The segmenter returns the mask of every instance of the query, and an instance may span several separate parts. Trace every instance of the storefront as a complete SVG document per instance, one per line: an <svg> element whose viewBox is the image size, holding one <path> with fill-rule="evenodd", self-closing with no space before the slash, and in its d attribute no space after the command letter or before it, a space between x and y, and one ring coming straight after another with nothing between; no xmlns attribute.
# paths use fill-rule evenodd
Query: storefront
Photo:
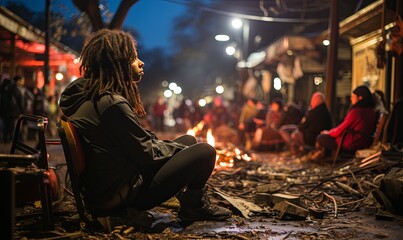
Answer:
<svg viewBox="0 0 403 240"><path fill-rule="evenodd" d="M273 95L273 92L278 91L288 102L293 101L306 100L310 98L312 91L319 90L323 81L315 81L315 79L322 78L325 72L325 66L323 60L323 55L314 44L313 40L307 37L286 35L278 39L260 52L252 53L247 60L248 66L255 72L259 72L261 77L260 83L264 93Z"/></svg>
<svg viewBox="0 0 403 240"><path fill-rule="evenodd" d="M386 94L391 102L402 96L401 90L402 86L401 81L401 56L392 55L389 48L391 30L396 24L395 20L398 13L383 5L384 1L380 0L362 9L339 23L339 37L337 53L337 73L335 93L335 97L340 99L348 96L353 88L362 84L368 85L372 91L381 90ZM301 36L283 36L260 52L252 53L248 59L249 64L252 69L263 72L262 79L269 79L266 89L271 90L273 83L272 78L279 76L283 85L287 87L286 93L288 101L303 99L309 99L311 93L318 90L324 92L326 84L326 66L325 66L327 50L322 41L328 39L328 30L313 39L309 39ZM379 67L379 47L383 35L386 39L385 50L385 62L383 67ZM265 81L261 81L263 87ZM384 25L384 31L381 30Z"/></svg>
<svg viewBox="0 0 403 240"><path fill-rule="evenodd" d="M351 46L351 62L352 70L350 91L359 85L366 84L372 91L379 90L385 93L389 101L391 102L398 96L394 96L394 89L401 80L401 76L396 75L394 69L401 67L396 61L396 57L390 51L390 31L395 24L395 19L397 13L383 6L383 1L377 1L372 4L352 15L339 23L339 33L340 39L348 41ZM342 97L346 89L342 90L338 81L337 83L336 96ZM320 42L328 37L328 32L325 32L318 37L316 41ZM385 43L380 42L385 38Z"/></svg>
<svg viewBox="0 0 403 240"><path fill-rule="evenodd" d="M36 87L41 89L45 86L44 67L45 38L44 33L31 25L4 7L0 6L0 73L1 79L8 78L18 75L24 76L26 85L30 90ZM58 85L62 85L79 76L79 70L78 53L77 53L61 43L51 40L49 52L49 67L50 71L49 82L46 88L48 94L54 94Z"/></svg>

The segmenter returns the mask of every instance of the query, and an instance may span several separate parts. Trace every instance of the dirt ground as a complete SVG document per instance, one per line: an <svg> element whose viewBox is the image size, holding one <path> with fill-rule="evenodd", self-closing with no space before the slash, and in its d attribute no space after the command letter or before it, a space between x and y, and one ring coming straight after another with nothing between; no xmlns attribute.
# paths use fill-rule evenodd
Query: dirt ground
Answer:
<svg viewBox="0 0 403 240"><path fill-rule="evenodd" d="M242 152L235 156L231 147L218 150L220 158L217 162L224 162L230 159L234 159L232 167L217 167L209 182L209 194L215 202L232 210L234 215L229 219L221 222L210 221L189 223L181 223L177 217L178 203L173 200L149 211L132 215L130 219L124 218L110 218L107 232L90 232L81 225L75 212L74 199L65 191L55 206L55 231L41 231L35 226L41 219L17 218L15 233L15 239L402 239L403 227L403 217L386 212L371 197L371 192L378 186L375 180L395 163L382 159L362 168L359 160L338 163L335 167L329 161L315 162L308 160L307 156L291 157L289 152ZM64 158L61 146L50 146L48 150L50 157L50 163L55 169L62 187L64 186L65 172ZM275 194L285 194L291 206L298 205L301 209L282 212L282 206L276 205L284 199ZM22 214L39 209L32 205L18 209L17 213ZM288 199L291 195L297 198Z"/></svg>

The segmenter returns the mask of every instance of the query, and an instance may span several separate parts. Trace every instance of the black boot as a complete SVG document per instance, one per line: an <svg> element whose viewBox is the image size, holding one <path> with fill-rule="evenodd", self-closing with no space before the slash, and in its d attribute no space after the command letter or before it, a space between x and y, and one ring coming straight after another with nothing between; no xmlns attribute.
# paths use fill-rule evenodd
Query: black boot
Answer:
<svg viewBox="0 0 403 240"><path fill-rule="evenodd" d="M178 215L181 220L186 221L193 221L216 220L225 220L231 216L232 212L225 208L211 203L207 195L206 188L202 189L186 189L185 191L178 193L177 197L180 203L180 207Z"/></svg>

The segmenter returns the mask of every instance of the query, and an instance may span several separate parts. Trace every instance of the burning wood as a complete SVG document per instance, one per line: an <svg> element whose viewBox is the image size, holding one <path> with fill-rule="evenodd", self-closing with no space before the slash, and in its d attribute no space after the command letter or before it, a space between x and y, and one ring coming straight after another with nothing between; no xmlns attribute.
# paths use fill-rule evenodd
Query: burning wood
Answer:
<svg viewBox="0 0 403 240"><path fill-rule="evenodd" d="M200 140L206 142L215 148L217 152L216 161L216 169L220 169L233 168L237 161L249 161L253 160L253 156L237 147L231 143L227 142L218 142L213 135L211 127L210 127L204 135L203 131L205 126L203 120L196 125L196 126L192 128L187 130L187 134L197 137Z"/></svg>

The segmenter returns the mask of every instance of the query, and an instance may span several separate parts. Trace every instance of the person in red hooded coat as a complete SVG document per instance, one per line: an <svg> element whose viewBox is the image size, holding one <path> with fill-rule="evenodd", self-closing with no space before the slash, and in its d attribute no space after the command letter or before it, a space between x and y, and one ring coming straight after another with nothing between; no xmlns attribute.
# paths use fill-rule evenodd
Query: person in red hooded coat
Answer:
<svg viewBox="0 0 403 240"><path fill-rule="evenodd" d="M376 128L377 114L374 108L375 104L371 92L368 87L361 85L354 89L351 96L351 103L352 105L343 121L337 126L329 130L322 131L322 133L316 137L316 145L325 150L324 154L328 155L333 151L335 151L341 142L342 135L346 132L348 132L342 144L341 149L346 151L353 152L357 150L369 147L372 143L372 136Z"/></svg>

